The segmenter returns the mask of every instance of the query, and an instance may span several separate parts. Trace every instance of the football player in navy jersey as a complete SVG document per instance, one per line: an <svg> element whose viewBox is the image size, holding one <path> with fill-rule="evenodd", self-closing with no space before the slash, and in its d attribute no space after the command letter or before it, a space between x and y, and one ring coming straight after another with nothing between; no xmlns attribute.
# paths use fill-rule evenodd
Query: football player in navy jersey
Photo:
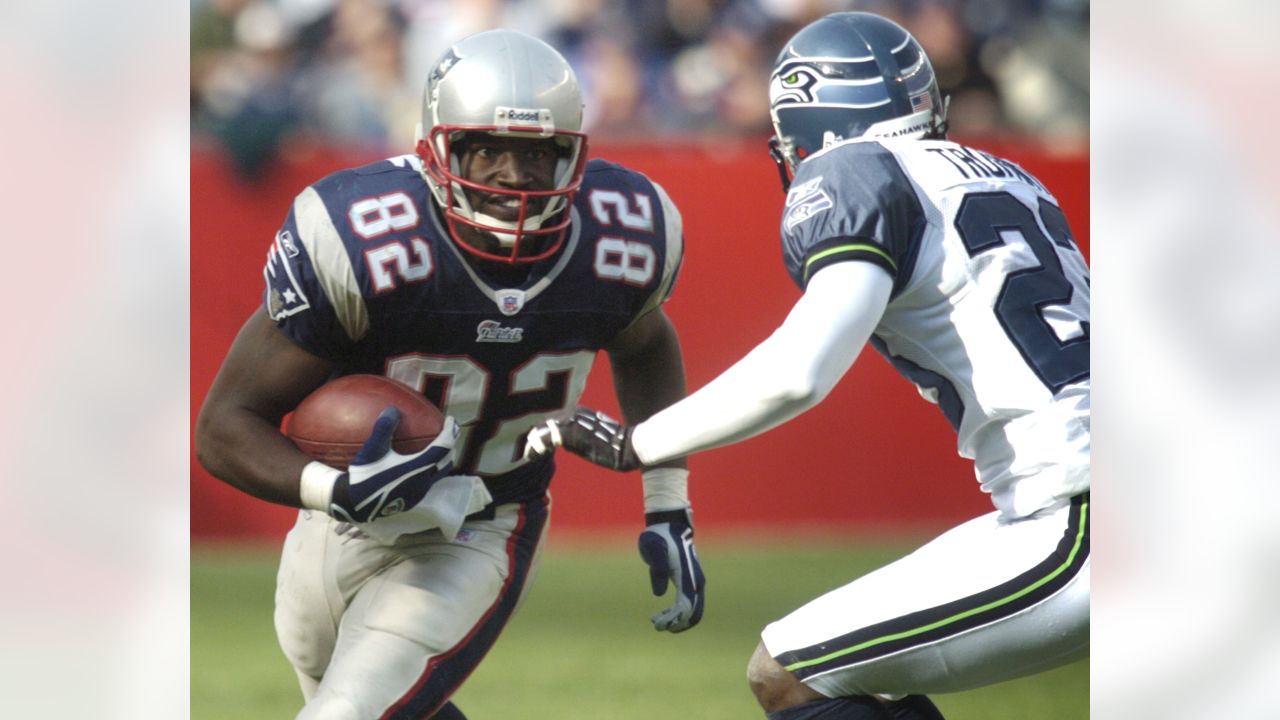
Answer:
<svg viewBox="0 0 1280 720"><path fill-rule="evenodd" d="M570 66L552 47L519 32L494 29L452 45L429 74L417 153L333 173L299 193L267 254L264 303L244 324L208 394L196 427L197 456L212 474L256 497L301 509L285 544L277 586L275 622L281 647L296 670L306 702L299 718L461 718L450 697L490 648L531 585L549 518L552 459L523 457L523 436L550 413L575 407L597 351L608 352L622 413L637 422L685 396L679 339L661 307L672 291L683 255L681 218L664 190L637 172L588 157L580 90ZM420 453L405 456L388 448L399 416L385 411L347 471L305 457L279 430L281 418L330 378L355 373L383 374L421 391L447 414L444 433ZM646 526L639 544L656 595L674 586L674 604L651 618L657 629L680 633L698 623L703 609L703 575L694 549L684 461L675 459L643 471Z"/></svg>
<svg viewBox="0 0 1280 720"><path fill-rule="evenodd" d="M824 399L868 341L945 414L957 433L959 454L972 459L981 489L990 495L996 510L952 529L906 557L816 599L766 627L748 669L751 688L770 719L784 720L942 717L924 693L954 692L1031 674L1087 656L1089 639L1090 413L1088 269L1055 199L1041 183L1009 161L946 140L945 106L925 51L905 29L872 13L836 13L800 29L779 54L770 84L775 153L788 194L781 229L784 262L803 294L776 332L707 386L642 423L620 423L586 407L554 417L528 435L531 456L562 446L606 467L630 470L744 439L786 422Z"/></svg>

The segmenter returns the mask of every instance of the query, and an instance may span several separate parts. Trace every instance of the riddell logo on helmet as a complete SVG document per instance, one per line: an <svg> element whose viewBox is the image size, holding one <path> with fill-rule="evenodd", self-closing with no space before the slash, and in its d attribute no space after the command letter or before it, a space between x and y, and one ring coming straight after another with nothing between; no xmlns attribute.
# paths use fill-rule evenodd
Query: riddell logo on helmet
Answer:
<svg viewBox="0 0 1280 720"><path fill-rule="evenodd" d="M500 125L510 123L526 123L539 124L542 119L542 112L536 109L529 109L498 107L495 112L497 122L495 123Z"/></svg>

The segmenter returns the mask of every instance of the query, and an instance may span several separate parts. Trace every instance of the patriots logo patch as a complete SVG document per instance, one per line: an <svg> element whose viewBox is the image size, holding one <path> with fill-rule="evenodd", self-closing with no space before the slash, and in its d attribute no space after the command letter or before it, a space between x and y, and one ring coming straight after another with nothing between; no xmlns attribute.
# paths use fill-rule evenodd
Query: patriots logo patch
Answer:
<svg viewBox="0 0 1280 720"><path fill-rule="evenodd" d="M518 343L523 341L523 327L504 327L499 322L492 320L484 320L477 327L477 343Z"/></svg>
<svg viewBox="0 0 1280 720"><path fill-rule="evenodd" d="M834 206L833 202L821 185L823 178L821 176L792 188L788 193L786 203L786 213L784 219L784 225L788 231L817 214Z"/></svg>
<svg viewBox="0 0 1280 720"><path fill-rule="evenodd" d="M437 85L449 71L460 59L455 47L450 47L444 55L433 69L429 77L430 85Z"/></svg>
<svg viewBox="0 0 1280 720"><path fill-rule="evenodd" d="M301 253L287 230L278 234L268 253L268 259L263 271L266 288L266 303L268 312L273 321L278 321L309 309L309 301L294 274L294 266L288 259L296 257Z"/></svg>

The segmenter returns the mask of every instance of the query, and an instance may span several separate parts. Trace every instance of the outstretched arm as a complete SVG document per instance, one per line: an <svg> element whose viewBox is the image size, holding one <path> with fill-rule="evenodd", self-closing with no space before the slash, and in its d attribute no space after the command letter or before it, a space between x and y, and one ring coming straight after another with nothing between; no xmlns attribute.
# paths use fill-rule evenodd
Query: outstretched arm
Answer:
<svg viewBox="0 0 1280 720"><path fill-rule="evenodd" d="M846 262L827 266L813 276L804 293L781 326L740 361L692 395L634 427L630 440L638 460L647 465L749 438L785 422L820 402L851 366L882 316L893 285L887 272L868 262Z"/></svg>
<svg viewBox="0 0 1280 720"><path fill-rule="evenodd" d="M868 262L842 262L819 270L782 325L754 350L700 390L634 427L619 423L589 408L580 408L529 432L528 453L539 454L561 445L597 464L619 470L662 464L671 459L746 439L787 421L821 401L853 363L882 316L893 285L888 273Z"/></svg>

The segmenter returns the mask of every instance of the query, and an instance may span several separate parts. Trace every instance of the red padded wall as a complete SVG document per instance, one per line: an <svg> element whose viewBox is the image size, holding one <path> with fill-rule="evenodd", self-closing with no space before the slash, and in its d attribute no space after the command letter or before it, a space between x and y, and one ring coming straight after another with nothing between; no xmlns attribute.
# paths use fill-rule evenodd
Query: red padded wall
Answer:
<svg viewBox="0 0 1280 720"><path fill-rule="evenodd" d="M978 491L970 464L955 455L954 435L937 408L927 403L870 348L824 403L797 419L762 436L691 458L691 492L701 532L770 527L867 530L896 526L939 527L990 510L986 496ZM762 340L780 323L799 294L782 269L776 230L784 196L762 140L706 144L691 142L593 147L593 154L642 171L665 187L683 212L687 258L668 311L680 331L690 389L700 387ZM192 156L191 370L192 420L238 327L259 302L264 254L294 195L322 174L371 159L320 152L282 164L271 176L251 185L238 181L218 153L197 149ZM637 527L641 512L639 474L620 475L598 470L572 457L562 457L553 489L556 527L590 531ZM280 537L290 525L295 511L255 500L207 476L192 455L191 525L194 538ZM1088 245L1088 156L1056 156L1029 146L973 141L1022 164L1056 193L1086 254ZM599 358L583 401L616 413L606 358Z"/></svg>

